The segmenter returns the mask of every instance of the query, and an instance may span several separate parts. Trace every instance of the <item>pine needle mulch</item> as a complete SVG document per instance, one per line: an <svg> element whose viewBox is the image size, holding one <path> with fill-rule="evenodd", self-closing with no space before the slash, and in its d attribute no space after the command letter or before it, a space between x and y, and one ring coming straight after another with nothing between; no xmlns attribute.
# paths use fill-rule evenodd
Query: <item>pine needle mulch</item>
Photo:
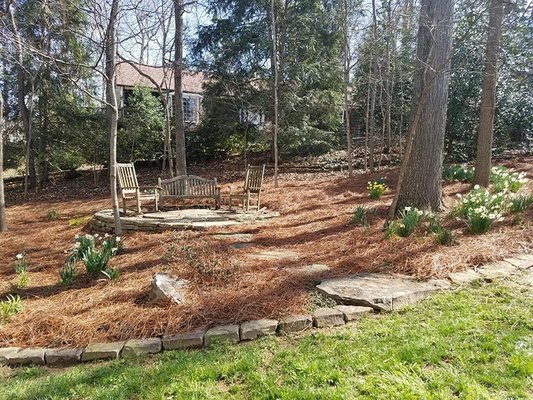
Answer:
<svg viewBox="0 0 533 400"><path fill-rule="evenodd" d="M395 187L396 170L386 170L371 174L358 174L351 180L341 173L286 173L281 175L280 188L273 188L271 177L267 179L263 205L281 213L281 217L259 224L251 224L228 228L224 232L252 233L253 238L249 246L230 247L231 241L217 239L207 232L130 233L125 238L126 251L109 262L122 273L117 283L89 279L80 265L78 277L72 287L61 286L58 274L74 241L74 235L87 233L85 226L71 226L100 209L110 207L105 190L80 189L76 195L61 195L60 182L49 195L43 194L26 203L17 201L8 208L9 232L0 236L0 299L11 293L19 293L24 299L24 310L0 328L0 346L79 346L92 342L156 336L224 323L236 323L257 318L278 318L291 314L305 312L313 300L313 287L321 278L370 271L397 272L420 278L443 277L450 271L456 271L533 248L533 214L531 210L523 216L521 224L512 225L509 218L495 226L489 233L477 236L467 233L463 222L449 222L459 242L449 247L438 245L434 236L422 233L406 238L385 239L382 228L392 196L390 191L379 200L369 200L365 186L369 180L382 176L390 187ZM184 305L151 303L148 295L151 278L156 272L165 272L190 281ZM30 264L28 286L22 290L12 288L17 279L14 269L15 255L24 251ZM349 223L355 206L363 204L374 209L367 228ZM261 260L252 256L262 250L291 251L298 255L283 261ZM445 204L450 205L456 193L463 193L469 189L466 183L445 184ZM516 159L510 166L530 174L533 157ZM331 269L327 272L301 273L300 267L315 263L325 264ZM58 210L59 218L50 222L47 217L47 210Z"/></svg>

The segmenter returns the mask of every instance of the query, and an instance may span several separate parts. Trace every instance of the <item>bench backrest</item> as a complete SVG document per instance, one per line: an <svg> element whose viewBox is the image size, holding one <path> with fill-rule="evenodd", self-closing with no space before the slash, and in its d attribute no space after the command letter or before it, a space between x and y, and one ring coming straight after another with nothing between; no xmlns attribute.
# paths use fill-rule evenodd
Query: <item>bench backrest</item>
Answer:
<svg viewBox="0 0 533 400"><path fill-rule="evenodd" d="M122 193L130 193L135 192L139 189L139 185L137 179L135 168L133 163L117 163L117 170L119 186Z"/></svg>
<svg viewBox="0 0 533 400"><path fill-rule="evenodd" d="M182 175L170 179L164 180L159 179L159 185L161 188L161 195L166 196L213 196L217 195L217 179L208 179L192 175Z"/></svg>
<svg viewBox="0 0 533 400"><path fill-rule="evenodd" d="M264 163L262 166L253 166L249 165L246 172L246 176L245 181L244 190L254 193L260 193L263 181L265 169Z"/></svg>

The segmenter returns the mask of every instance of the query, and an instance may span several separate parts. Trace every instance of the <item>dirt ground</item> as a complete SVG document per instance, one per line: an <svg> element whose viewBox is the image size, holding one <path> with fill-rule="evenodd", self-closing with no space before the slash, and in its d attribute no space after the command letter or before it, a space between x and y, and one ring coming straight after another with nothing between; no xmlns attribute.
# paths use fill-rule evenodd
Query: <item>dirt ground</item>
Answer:
<svg viewBox="0 0 533 400"><path fill-rule="evenodd" d="M282 172L279 188L274 188L271 176L266 179L263 205L281 213L280 217L261 223L203 232L130 233L124 237L125 252L110 261L110 265L121 270L119 282L89 279L79 264L79 274L74 284L67 287L60 284L59 273L74 242L75 235L88 232L87 224L73 226L73 219L90 216L96 211L110 206L105 184L95 188L90 174L72 180L58 180L39 194L32 193L28 202L21 201L21 188L13 184L7 192L9 232L0 235L0 300L10 293L19 293L24 299L24 310L0 328L0 346L44 346L83 345L89 342L145 337L168 334L221 323L235 323L258 318L277 318L305 311L317 298L312 294L314 285L324 277L343 276L365 271L378 271L404 273L420 278L444 277L448 272L533 249L533 213L530 209L519 224L512 225L509 217L483 236L467 233L464 222L451 220L447 223L457 237L457 244L449 247L438 245L432 235L422 233L406 238L384 239L383 226L393 194L391 190L379 200L369 200L366 187L368 181L381 176L391 188L395 185L396 169L388 169L373 173L360 173L351 179L343 172ZM165 272L191 281L185 304L154 304L149 301L148 295L151 278L157 272ZM216 176L226 186L243 178L242 165L215 163L201 168L190 168L194 174ZM26 252L29 265L29 285L24 289L13 289L16 278L14 267L16 254ZM229 246L230 241L215 239L212 234L222 232L253 233L251 246L236 248ZM361 204L376 209L367 228L350 223L354 208ZM252 255L262 250L285 250L297 253L297 257L281 260L258 260ZM504 164L525 172L532 178L533 157L519 157ZM449 206L456 194L468 191L468 183L445 184L445 204ZM302 274L297 268L314 263L326 264L330 271ZM141 182L154 184L158 171L138 169ZM56 220L48 220L47 211L56 209L59 216Z"/></svg>

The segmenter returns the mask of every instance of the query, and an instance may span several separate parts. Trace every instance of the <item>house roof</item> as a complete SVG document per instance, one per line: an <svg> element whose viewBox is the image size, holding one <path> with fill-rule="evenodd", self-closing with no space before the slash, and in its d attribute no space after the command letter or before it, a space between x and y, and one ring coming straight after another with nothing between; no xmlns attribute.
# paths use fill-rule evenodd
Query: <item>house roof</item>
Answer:
<svg viewBox="0 0 533 400"><path fill-rule="evenodd" d="M169 67L156 66L152 66L141 64L136 64L136 68L127 62L123 62L116 65L116 82L117 86L132 87L136 85L140 85L156 89L157 87L148 76L150 77L161 86L170 90L174 90L174 78L173 69ZM202 72L197 72L184 70L182 77L182 88L183 92L196 93L203 94L203 84L206 80L206 75Z"/></svg>

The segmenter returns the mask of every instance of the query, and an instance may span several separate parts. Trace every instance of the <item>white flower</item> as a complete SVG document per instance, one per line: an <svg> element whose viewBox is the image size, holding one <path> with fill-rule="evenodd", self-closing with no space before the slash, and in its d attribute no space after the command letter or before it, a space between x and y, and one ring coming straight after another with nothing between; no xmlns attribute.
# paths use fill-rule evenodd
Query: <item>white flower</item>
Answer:
<svg viewBox="0 0 533 400"><path fill-rule="evenodd" d="M474 190L476 190L480 189L480 187L477 183L474 187Z"/></svg>
<svg viewBox="0 0 533 400"><path fill-rule="evenodd" d="M117 236L115 239L115 243L116 241L117 243L121 241L121 237Z"/></svg>
<svg viewBox="0 0 533 400"><path fill-rule="evenodd" d="M119 250L117 249L119 248L115 247L113 248L112 249L112 253L114 254Z"/></svg>
<svg viewBox="0 0 533 400"><path fill-rule="evenodd" d="M75 240L78 240L80 236L78 235L80 234L76 234L75 236Z"/></svg>
<svg viewBox="0 0 533 400"><path fill-rule="evenodd" d="M412 208L409 206L407 207L405 207L405 211L409 212L409 210L410 212Z"/></svg>
<svg viewBox="0 0 533 400"><path fill-rule="evenodd" d="M95 239L99 237L99 235L98 234L94 234L94 237Z"/></svg>
<svg viewBox="0 0 533 400"><path fill-rule="evenodd" d="M24 258L24 254L22 253L20 253L16 255L16 259L20 260Z"/></svg>
<svg viewBox="0 0 533 400"><path fill-rule="evenodd" d="M110 235L107 233L105 233L104 238L108 238Z"/></svg>

